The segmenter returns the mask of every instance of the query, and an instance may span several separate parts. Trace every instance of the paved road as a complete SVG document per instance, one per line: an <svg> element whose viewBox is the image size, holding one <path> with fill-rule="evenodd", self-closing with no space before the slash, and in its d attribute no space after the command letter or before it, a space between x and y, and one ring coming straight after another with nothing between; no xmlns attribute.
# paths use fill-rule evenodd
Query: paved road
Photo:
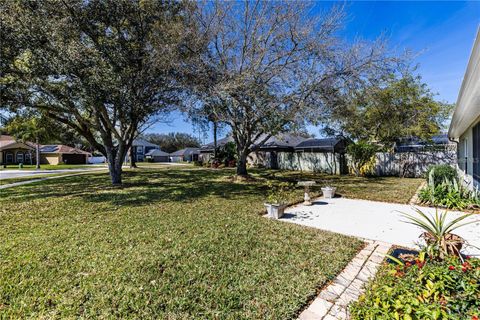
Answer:
<svg viewBox="0 0 480 320"><path fill-rule="evenodd" d="M420 228L404 222L400 212L415 214L411 206L407 205L343 198L336 198L332 199L317 199L312 206L299 205L286 209L284 217L280 220L331 231L362 238L380 241L412 248L416 247L419 242ZM480 215L476 215L467 219L476 222L453 231L465 239L468 243L479 248L470 247L466 248L465 253L473 255L480 255ZM457 212L449 212L448 219L453 219L465 213ZM435 208L418 207L424 212L435 213Z"/></svg>
<svg viewBox="0 0 480 320"><path fill-rule="evenodd" d="M105 170L107 168L99 165L94 167L81 168L71 169L49 170L45 170L39 169L41 170L0 170L0 179L5 179L23 177L27 177L31 176L33 179L37 175L55 174L68 173L84 172L101 170Z"/></svg>

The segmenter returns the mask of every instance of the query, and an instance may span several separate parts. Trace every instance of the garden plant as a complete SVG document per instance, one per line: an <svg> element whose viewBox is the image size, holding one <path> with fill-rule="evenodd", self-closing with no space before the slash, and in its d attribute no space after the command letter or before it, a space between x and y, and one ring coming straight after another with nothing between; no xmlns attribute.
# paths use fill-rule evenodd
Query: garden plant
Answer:
<svg viewBox="0 0 480 320"><path fill-rule="evenodd" d="M402 319L406 320L435 319L468 319L477 320L480 315L480 260L466 256L461 255L460 250L465 240L451 233L456 229L473 221L463 221L472 215L464 215L451 221L446 221L447 213L440 213L436 212L435 216L430 216L417 209L416 210L420 217L404 214L408 221L424 230L422 237L426 240L426 245L415 258L402 260L389 256L389 260L396 264L385 264L379 272L375 280L368 285L365 293L354 303L350 307L352 319Z"/></svg>

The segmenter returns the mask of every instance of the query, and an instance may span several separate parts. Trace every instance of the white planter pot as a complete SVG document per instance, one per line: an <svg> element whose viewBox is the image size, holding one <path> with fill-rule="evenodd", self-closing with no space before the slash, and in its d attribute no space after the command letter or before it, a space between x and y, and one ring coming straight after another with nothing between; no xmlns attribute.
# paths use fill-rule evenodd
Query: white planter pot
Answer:
<svg viewBox="0 0 480 320"><path fill-rule="evenodd" d="M275 219L279 219L280 218L284 215L284 211L286 207L286 205L282 204L270 204L266 203L264 204L267 210L267 213L268 217Z"/></svg>
<svg viewBox="0 0 480 320"><path fill-rule="evenodd" d="M327 199L329 199L334 198L336 189L336 187L323 187L325 188L321 188L321 189L323 193L323 197Z"/></svg>

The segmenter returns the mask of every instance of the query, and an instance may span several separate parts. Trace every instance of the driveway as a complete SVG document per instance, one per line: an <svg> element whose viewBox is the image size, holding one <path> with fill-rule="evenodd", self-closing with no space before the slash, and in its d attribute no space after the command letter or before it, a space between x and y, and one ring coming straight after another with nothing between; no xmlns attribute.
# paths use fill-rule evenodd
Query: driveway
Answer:
<svg viewBox="0 0 480 320"><path fill-rule="evenodd" d="M90 171L104 170L107 168L97 166L89 168L68 169L50 170L41 170L43 169L37 170L0 170L0 180L5 179L23 177L30 177L35 178L36 175L56 174L67 173L87 172Z"/></svg>
<svg viewBox="0 0 480 320"><path fill-rule="evenodd" d="M280 220L344 234L367 239L381 241L411 248L418 248L419 236L422 232L420 228L404 222L400 212L415 214L414 210L408 205L342 198L317 199L312 206L297 205L286 209L285 214ZM467 219L476 222L453 231L464 238L470 244L478 248L469 247L464 250L469 255L480 255L480 215L476 215ZM465 213L451 211L446 219L453 219ZM424 212L435 213L435 208L418 207Z"/></svg>

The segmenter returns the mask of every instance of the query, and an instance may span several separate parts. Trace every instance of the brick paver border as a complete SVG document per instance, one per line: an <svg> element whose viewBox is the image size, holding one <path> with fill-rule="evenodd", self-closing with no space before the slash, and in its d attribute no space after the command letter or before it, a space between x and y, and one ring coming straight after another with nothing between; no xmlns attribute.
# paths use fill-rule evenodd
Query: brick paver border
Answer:
<svg viewBox="0 0 480 320"><path fill-rule="evenodd" d="M336 278L331 284L324 288L310 306L301 313L299 317L300 320L340 320L349 319L348 308L349 303L356 301L363 292L365 284L369 279L373 278L392 245L382 242L368 240L366 247L357 254L347 266Z"/></svg>

